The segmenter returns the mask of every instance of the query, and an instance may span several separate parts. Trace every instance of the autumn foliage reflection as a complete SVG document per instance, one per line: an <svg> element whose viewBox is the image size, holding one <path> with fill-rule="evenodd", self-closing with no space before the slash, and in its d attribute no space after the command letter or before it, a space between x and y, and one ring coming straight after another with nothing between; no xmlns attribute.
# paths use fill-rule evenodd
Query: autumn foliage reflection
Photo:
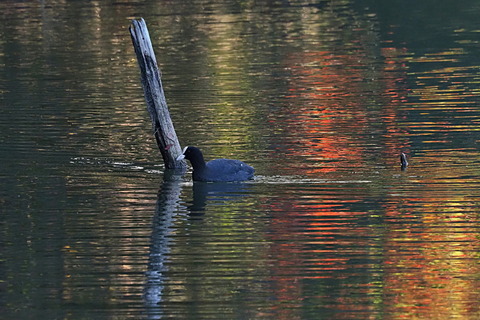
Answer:
<svg viewBox="0 0 480 320"><path fill-rule="evenodd" d="M372 70L367 66L373 58L362 52L344 54L327 51L299 53L287 57L285 68L289 70L288 93L284 97L284 108L278 113L272 113L269 120L275 129L282 131L280 151L275 155L281 155L295 164L291 169L304 174L316 176L328 173L354 170L365 167L365 163L373 160L385 159L389 166L393 165L391 159L402 150L408 148L405 130L397 125L403 118L399 106L406 101L407 91L405 83L405 61L401 57L405 50L384 49L384 62L381 67Z"/></svg>
<svg viewBox="0 0 480 320"><path fill-rule="evenodd" d="M275 316L280 319L298 318L297 309L314 302L323 304L325 309L345 310L346 314L335 314L336 319L350 318L352 311L362 318L383 311L395 318L422 318L449 319L459 317L469 319L479 315L477 286L479 240L475 224L477 213L471 205L462 205L465 193L455 194L437 187L465 173L460 167L458 171L434 170L434 174L421 179L421 185L406 197L398 197L398 192L403 193L402 180L392 181L389 189L379 194L368 186L361 187L359 196L348 186L350 197L331 186L331 198L317 199L314 191L306 189L300 198L294 191L283 193L278 201L267 204L265 209L274 215L268 240L272 242L270 254L278 261L272 268L272 279L279 304L286 307ZM411 94L406 82L406 48L386 47L382 52L384 63L374 73L368 73L364 66L369 64L366 55L336 55L332 52L310 52L289 57L287 67L291 74L284 110L269 117L273 127L282 122L283 140L279 148L292 161L299 159L290 169L312 177L323 177L329 173L342 173L344 178L346 168L352 172L358 167L365 168L370 143L382 155L386 165L391 168L398 164L398 152L410 149L406 115L400 111L402 106L410 103L407 97ZM373 218L364 203L369 201L384 203L381 215L386 224L360 224ZM460 179L457 184L466 188L466 195L471 191L471 179ZM316 294L305 296L310 283L319 283ZM433 152L430 158L416 160L419 166L422 161L433 163L435 157ZM382 311L377 309L377 299L381 299L386 309ZM335 279L333 288L326 285L329 279ZM382 136L380 140L374 142L369 139ZM368 273L363 277L360 272L363 268ZM352 96L351 92L366 94ZM319 184L328 189L328 185Z"/></svg>

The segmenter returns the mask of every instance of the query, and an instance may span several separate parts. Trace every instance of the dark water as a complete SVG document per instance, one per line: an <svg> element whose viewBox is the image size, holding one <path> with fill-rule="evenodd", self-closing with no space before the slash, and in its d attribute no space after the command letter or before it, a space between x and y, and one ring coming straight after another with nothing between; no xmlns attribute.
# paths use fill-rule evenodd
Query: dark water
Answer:
<svg viewBox="0 0 480 320"><path fill-rule="evenodd" d="M404 319L480 319L480 255L479 203L480 83L479 62L480 8L478 1L344 1L5 1L0 3L0 217L0 318L9 319ZM128 27L132 18L145 17L162 71L167 98L181 144L201 146L208 158L226 157L242 159L256 168L256 180L244 183L193 183L190 177L164 177L163 164L151 133ZM399 152L406 152L411 166L405 171L400 171Z"/></svg>

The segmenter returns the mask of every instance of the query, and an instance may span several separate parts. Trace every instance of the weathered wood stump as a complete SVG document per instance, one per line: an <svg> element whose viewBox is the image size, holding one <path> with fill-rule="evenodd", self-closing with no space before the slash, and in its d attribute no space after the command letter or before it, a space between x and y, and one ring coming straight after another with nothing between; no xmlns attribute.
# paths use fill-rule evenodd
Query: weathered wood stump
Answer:
<svg viewBox="0 0 480 320"><path fill-rule="evenodd" d="M153 48L145 20L142 18L138 20L133 20L129 29L140 69L141 73L141 81L143 88L148 111L151 117L153 130L156 141L163 158L166 169L175 169L183 172L186 171L186 162L183 160L177 160L177 157L182 154L182 149L178 140L168 108L161 80L161 73L158 67Z"/></svg>

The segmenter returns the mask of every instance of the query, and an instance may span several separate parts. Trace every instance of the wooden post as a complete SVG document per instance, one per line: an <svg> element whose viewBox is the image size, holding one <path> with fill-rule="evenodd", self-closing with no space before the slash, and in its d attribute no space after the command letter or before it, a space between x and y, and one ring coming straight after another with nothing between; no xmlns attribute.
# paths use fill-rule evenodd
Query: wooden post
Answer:
<svg viewBox="0 0 480 320"><path fill-rule="evenodd" d="M161 74L156 61L155 55L146 24L143 18L137 20L133 20L129 29L140 69L141 73L141 80L147 105L147 109L151 117L153 129L156 141L162 155L166 169L178 169L182 171L186 171L186 164L185 160L177 160L177 158L182 152L170 115L166 101L161 80Z"/></svg>

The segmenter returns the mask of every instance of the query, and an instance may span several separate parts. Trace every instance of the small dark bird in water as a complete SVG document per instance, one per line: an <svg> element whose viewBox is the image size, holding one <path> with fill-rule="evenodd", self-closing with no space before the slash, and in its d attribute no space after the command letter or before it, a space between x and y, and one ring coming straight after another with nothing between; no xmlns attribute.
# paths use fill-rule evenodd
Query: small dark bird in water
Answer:
<svg viewBox="0 0 480 320"><path fill-rule="evenodd" d="M182 154L176 160L188 159L191 163L193 167L193 181L207 181L211 182L220 181L242 181L252 179L254 175L254 168L239 160L225 159L218 159L212 160L206 163L204 160L203 154L199 148L191 146L187 146L183 150Z"/></svg>
<svg viewBox="0 0 480 320"><path fill-rule="evenodd" d="M406 170L406 169L408 166L409 165L407 159L406 154L402 152L400 155L401 169L402 170Z"/></svg>

